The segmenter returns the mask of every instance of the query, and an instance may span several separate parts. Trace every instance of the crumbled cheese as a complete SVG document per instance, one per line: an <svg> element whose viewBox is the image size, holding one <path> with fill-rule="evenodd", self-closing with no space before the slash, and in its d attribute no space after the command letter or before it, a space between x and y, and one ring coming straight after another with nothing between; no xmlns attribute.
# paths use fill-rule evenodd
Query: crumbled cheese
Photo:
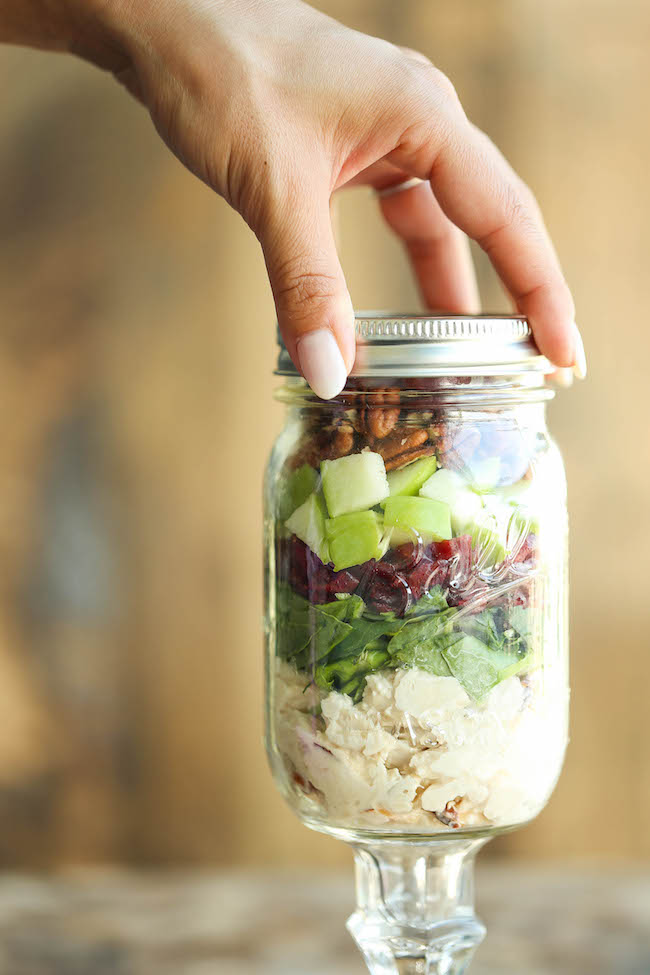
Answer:
<svg viewBox="0 0 650 975"><path fill-rule="evenodd" d="M456 808L460 825L509 825L534 817L549 796L559 772L566 741L566 696L561 677L546 670L527 691L515 675L495 686L480 705L472 701L455 677L437 677L416 669L390 671L369 676L362 701L356 705L345 694L319 692L313 687L305 694L304 677L288 664L279 661L275 679L275 729L278 748L300 777L320 792L327 822L354 828L373 825L386 819L407 829L437 830L447 828L432 813L442 813L449 802ZM320 699L323 717L317 718L308 713Z"/></svg>

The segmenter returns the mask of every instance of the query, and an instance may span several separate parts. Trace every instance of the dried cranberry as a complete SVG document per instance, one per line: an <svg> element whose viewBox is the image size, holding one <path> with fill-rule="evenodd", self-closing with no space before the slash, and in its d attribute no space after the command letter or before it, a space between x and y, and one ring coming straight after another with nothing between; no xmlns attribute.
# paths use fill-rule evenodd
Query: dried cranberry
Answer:
<svg viewBox="0 0 650 975"><path fill-rule="evenodd" d="M475 584L464 590L454 590L450 588L447 598L449 603L454 606L461 607L471 607L473 611L480 611L485 608L491 603L492 597L490 588L482 580L478 580Z"/></svg>
<svg viewBox="0 0 650 975"><path fill-rule="evenodd" d="M513 563L534 563L537 557L538 549L537 538L534 533L530 533L523 542L516 553L513 559Z"/></svg>
<svg viewBox="0 0 650 975"><path fill-rule="evenodd" d="M407 572L414 568L421 561L424 551L424 547L420 544L416 544L409 542L401 545L389 551L386 557L387 561L394 566L397 571L402 572Z"/></svg>
<svg viewBox="0 0 650 975"><path fill-rule="evenodd" d="M328 586L333 573L331 568L323 564L318 558L304 543L294 536L291 540L285 554L283 554L283 577L287 578L292 587L296 592L314 603L323 603L329 600Z"/></svg>
<svg viewBox="0 0 650 975"><path fill-rule="evenodd" d="M472 540L470 535L465 535L446 540L432 543L429 550L432 558L439 561L444 561L449 565L447 581L450 587L456 590L463 590L470 584L472 565Z"/></svg>
<svg viewBox="0 0 650 975"><path fill-rule="evenodd" d="M442 540L437 542L432 542L428 547L428 553L433 559L440 560L440 559L449 560L455 552L455 548L454 545L455 539Z"/></svg>
<svg viewBox="0 0 650 975"><path fill-rule="evenodd" d="M332 596L338 593L345 593L350 594L354 592L359 585L359 578L351 572L347 570L340 570L342 571L332 573L328 583L328 593Z"/></svg>
<svg viewBox="0 0 650 975"><path fill-rule="evenodd" d="M369 572L365 573L361 580L358 592L374 612L394 612L397 616L402 616L412 601L411 590L405 578L388 562L375 562Z"/></svg>
<svg viewBox="0 0 650 975"><path fill-rule="evenodd" d="M279 576L289 582L293 588L306 597L308 588L307 559L307 547L295 537L288 541L284 540L278 548Z"/></svg>
<svg viewBox="0 0 650 975"><path fill-rule="evenodd" d="M443 587L447 585L449 573L449 563L445 560L440 560L435 562L427 557L423 557L417 565L409 572L404 575L412 592L414 599L418 599L434 586L438 585Z"/></svg>
<svg viewBox="0 0 650 975"><path fill-rule="evenodd" d="M463 535L449 539L434 542L428 547L432 558L449 560L456 555L465 553L469 544L469 550L471 550L471 536L467 535Z"/></svg>
<svg viewBox="0 0 650 975"><path fill-rule="evenodd" d="M329 583L332 575L332 571L330 567L323 564L313 552L308 549L306 558L307 566L308 598L314 603L323 603L329 601Z"/></svg>

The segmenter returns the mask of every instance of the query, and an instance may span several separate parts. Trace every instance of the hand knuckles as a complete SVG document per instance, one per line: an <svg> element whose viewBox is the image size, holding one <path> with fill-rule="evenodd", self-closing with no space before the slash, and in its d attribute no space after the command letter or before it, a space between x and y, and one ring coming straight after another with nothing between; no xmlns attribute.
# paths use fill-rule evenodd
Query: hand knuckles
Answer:
<svg viewBox="0 0 650 975"><path fill-rule="evenodd" d="M431 60L421 52L415 49L403 46L400 49L402 53L406 56L406 58L422 66L433 67Z"/></svg>
<svg viewBox="0 0 650 975"><path fill-rule="evenodd" d="M504 216L504 226L523 228L529 231L539 231L540 221L538 216L539 208L535 196L528 186L522 181L518 179L513 183L507 185L504 191L503 208Z"/></svg>
<svg viewBox="0 0 650 975"><path fill-rule="evenodd" d="M534 213L538 208L538 204L535 196L531 188L521 178L516 177L512 191L519 204L520 208L524 209L528 213Z"/></svg>
<svg viewBox="0 0 650 975"><path fill-rule="evenodd" d="M330 300L338 293L338 277L322 269L314 268L304 259L293 258L280 267L276 273L276 299L287 308L295 319L312 312L314 307Z"/></svg>
<svg viewBox="0 0 650 975"><path fill-rule="evenodd" d="M460 108L461 104L458 94L454 85L447 75L433 64L429 59L422 56L417 59L410 59L411 70L417 87L420 91L424 89L429 96L434 96L438 102L444 103L448 108L455 109Z"/></svg>
<svg viewBox="0 0 650 975"><path fill-rule="evenodd" d="M459 102L459 98L454 85L450 79L442 71L431 64L429 71L429 75L439 91L445 98L452 102Z"/></svg>

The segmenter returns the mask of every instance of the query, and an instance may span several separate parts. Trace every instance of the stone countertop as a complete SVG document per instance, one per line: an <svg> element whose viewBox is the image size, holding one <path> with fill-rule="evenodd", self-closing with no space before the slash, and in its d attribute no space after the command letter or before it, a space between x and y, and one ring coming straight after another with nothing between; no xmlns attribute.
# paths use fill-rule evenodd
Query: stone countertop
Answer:
<svg viewBox="0 0 650 975"><path fill-rule="evenodd" d="M0 975L335 975L363 975L365 968L343 924L352 907L352 876L245 872L143 873L92 870L48 878L8 874L0 879ZM505 866L493 863L478 866L478 908L489 933L470 971L476 975L650 975L650 870Z"/></svg>

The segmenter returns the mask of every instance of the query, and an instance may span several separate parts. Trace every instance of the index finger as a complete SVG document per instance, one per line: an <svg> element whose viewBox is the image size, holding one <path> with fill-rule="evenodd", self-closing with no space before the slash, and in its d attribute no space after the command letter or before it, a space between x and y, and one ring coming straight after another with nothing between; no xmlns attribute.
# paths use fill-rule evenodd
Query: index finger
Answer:
<svg viewBox="0 0 650 975"><path fill-rule="evenodd" d="M390 154L390 161L408 172L429 180L436 198L447 217L478 243L487 254L512 298L519 313L528 317L540 351L559 367L573 366L576 362L575 313L573 300L535 198L488 137L468 121L454 95L446 100L445 110L441 113L440 94L438 90L434 95L429 125L412 127L397 149Z"/></svg>

